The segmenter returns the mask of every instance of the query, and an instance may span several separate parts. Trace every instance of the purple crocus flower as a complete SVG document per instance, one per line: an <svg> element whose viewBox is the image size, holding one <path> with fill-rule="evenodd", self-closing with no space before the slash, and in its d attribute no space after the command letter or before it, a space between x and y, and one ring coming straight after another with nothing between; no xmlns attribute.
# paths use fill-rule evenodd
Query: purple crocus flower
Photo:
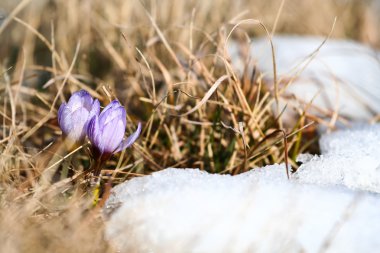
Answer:
<svg viewBox="0 0 380 253"><path fill-rule="evenodd" d="M102 160L107 159L114 153L121 151L133 144L140 134L141 130L141 123L139 123L136 131L126 139L123 140L125 132L126 124L126 112L124 108L118 101L114 100L108 105L104 109L99 116L97 115L93 116L88 125L87 134L92 145L93 153L94 157Z"/></svg>
<svg viewBox="0 0 380 253"><path fill-rule="evenodd" d="M78 143L83 142L86 136L87 131L87 127L90 120L94 115L98 115L100 111L100 104L98 100L92 98L88 92L84 90L80 90L72 94L68 102L61 105L58 112L58 122L61 129L64 135L71 141Z"/></svg>

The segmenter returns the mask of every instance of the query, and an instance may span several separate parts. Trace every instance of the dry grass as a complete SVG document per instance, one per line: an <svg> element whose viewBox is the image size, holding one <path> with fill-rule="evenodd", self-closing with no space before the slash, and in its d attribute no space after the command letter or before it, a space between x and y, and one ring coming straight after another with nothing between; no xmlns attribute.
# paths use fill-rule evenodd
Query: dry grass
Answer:
<svg viewBox="0 0 380 253"><path fill-rule="evenodd" d="M271 32L281 4L281 0L261 1L141 1L61 0L49 1L39 0L3 1L0 5L0 20L4 20L0 28L0 124L0 157L1 251L8 252L43 252L106 252L111 249L102 237L102 223L97 209L91 210L85 188L78 177L90 165L85 146L71 152L62 145L56 118L57 107L75 90L85 89L106 104L116 96L126 107L131 121L127 132L131 133L139 120L144 124L143 134L133 148L115 156L103 171L104 178L116 184L133 177L170 167L196 167L216 173L240 173L254 167L285 161L283 131L287 134L289 157L294 158L299 152L310 148L310 141L315 137L310 127L300 132L308 123L307 119L301 118L295 129L281 129L281 120L270 110L276 102L274 89L261 82L260 73L255 73L253 80L247 78L250 73L240 78L232 67L225 49L225 43L232 38L246 43L249 37L265 34L265 30L258 24L241 24L229 35L233 27L242 20L249 18L259 20ZM379 46L380 38L371 20L378 17L367 7L368 1L297 1L285 1L275 32L288 32L304 34L328 34L335 16L339 18L333 36L353 38Z"/></svg>

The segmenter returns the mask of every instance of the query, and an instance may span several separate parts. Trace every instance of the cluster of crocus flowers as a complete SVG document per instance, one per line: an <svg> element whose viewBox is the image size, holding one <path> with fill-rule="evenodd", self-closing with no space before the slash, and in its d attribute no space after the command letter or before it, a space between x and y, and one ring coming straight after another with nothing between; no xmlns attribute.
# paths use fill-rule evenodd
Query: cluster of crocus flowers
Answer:
<svg viewBox="0 0 380 253"><path fill-rule="evenodd" d="M97 165L97 169L104 162L110 158L115 153L121 151L132 145L136 140L140 134L141 130L141 124L139 123L136 131L128 138L124 139L126 124L126 112L124 107L115 99L100 112L100 104L97 99L93 99L88 92L81 90L73 94L67 103L63 103L60 107L58 113L58 122L64 136L72 142L77 143L83 143L87 135L91 143L92 155Z"/></svg>

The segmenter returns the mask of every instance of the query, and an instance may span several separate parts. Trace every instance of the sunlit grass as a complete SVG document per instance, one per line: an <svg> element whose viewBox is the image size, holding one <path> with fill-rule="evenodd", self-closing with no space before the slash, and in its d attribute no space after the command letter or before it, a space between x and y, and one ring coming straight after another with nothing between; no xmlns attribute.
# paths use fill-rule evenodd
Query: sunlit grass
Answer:
<svg viewBox="0 0 380 253"><path fill-rule="evenodd" d="M264 83L258 69L253 73L237 73L225 48L230 39L241 41L242 53L251 36L266 35L264 26L270 31L278 13L281 1L243 1L239 4L226 1L113 1L23 1L5 1L3 6L7 14L0 26L0 64L1 68L0 89L0 191L1 201L2 251L31 252L51 251L60 252L106 252L111 249L102 237L102 222L98 208L92 209L92 196L86 180L87 169L91 167L86 144L69 151L61 138L61 133L57 123L57 108L76 90L85 89L105 106L115 98L126 107L128 115L127 135L136 129L137 122L143 122L143 132L133 147L114 156L102 170L103 197L107 195L110 186L169 167L198 168L214 173L238 174L264 165L287 161L296 169L295 158L298 153L314 150L317 138L312 121L302 113L294 128L283 126L276 107L276 93L274 87ZM327 19L320 18L321 11L309 11L307 19L300 11L295 13L294 2L284 6L276 28L277 32L328 34L334 18L340 10L352 14L348 17L344 16L334 32L334 36L346 36L356 18L351 8L358 3L344 6L313 1L316 7L322 8ZM230 34L235 25L246 18L261 20L261 24L241 24ZM298 18L303 18L304 23L294 22Z"/></svg>

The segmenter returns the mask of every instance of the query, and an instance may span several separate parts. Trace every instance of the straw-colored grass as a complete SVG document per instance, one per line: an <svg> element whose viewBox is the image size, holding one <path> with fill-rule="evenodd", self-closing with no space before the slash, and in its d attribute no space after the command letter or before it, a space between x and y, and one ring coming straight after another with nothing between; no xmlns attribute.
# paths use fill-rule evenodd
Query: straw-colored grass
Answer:
<svg viewBox="0 0 380 253"><path fill-rule="evenodd" d="M73 150L67 150L61 139L56 116L59 105L69 97L71 93L80 89L86 89L104 105L116 97L127 109L129 120L127 132L131 133L139 121L143 123L143 133L133 148L114 156L102 172L104 181L117 184L133 177L143 175L169 167L198 168L212 172L237 174L263 165L283 162L287 156L291 165L297 153L310 149L316 138L309 120L303 117L295 119L296 127L291 129L282 128L281 119L276 111L272 111L276 104L276 89L263 84L259 71L250 79L251 72L241 78L231 65L225 47L229 40L241 40L243 50L252 36L284 32L327 35L336 15L338 20L332 36L353 38L379 46L380 37L372 27L377 17L367 6L367 1L290 1L273 0L213 1L127 1L31 0L11 1L3 0L0 4L0 125L0 158L1 252L106 252L111 250L102 237L103 226L98 209L91 209L91 195L83 182L82 174L90 165L86 145Z"/></svg>

